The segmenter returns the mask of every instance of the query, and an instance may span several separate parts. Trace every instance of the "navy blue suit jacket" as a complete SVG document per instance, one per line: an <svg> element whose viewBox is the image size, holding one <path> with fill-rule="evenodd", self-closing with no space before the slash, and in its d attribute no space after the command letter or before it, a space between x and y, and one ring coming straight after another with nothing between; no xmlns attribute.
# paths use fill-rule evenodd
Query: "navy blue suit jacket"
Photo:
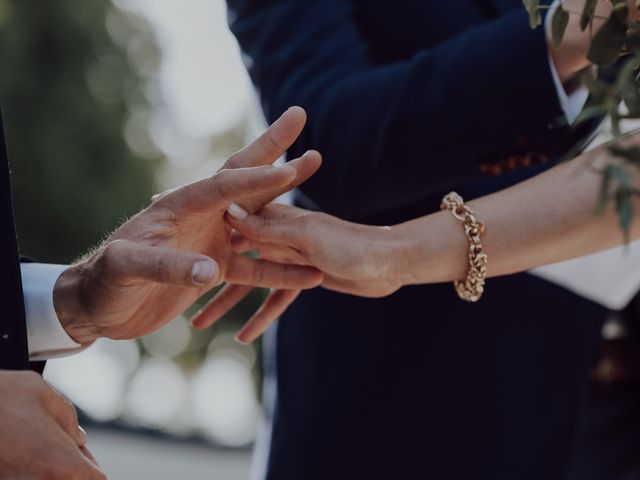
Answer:
<svg viewBox="0 0 640 480"><path fill-rule="evenodd" d="M29 367L24 304L19 266L19 260L13 219L8 161L4 137L4 133L1 113L0 115L0 267L0 285L2 285L2 294L3 304L0 310L0 369L25 369Z"/></svg>
<svg viewBox="0 0 640 480"><path fill-rule="evenodd" d="M593 355L604 310L562 289L526 274L490 280L481 303L470 305L459 300L450 284L406 288L386 299L367 300L320 290L305 293L280 321L274 351L267 343L266 382L277 373L277 402L271 411L273 423L268 479L378 479L562 479L571 462L588 367ZM229 0L231 26L245 52L251 57L250 71L270 122L290 105L301 105L309 112L309 123L289 154L292 158L313 147L324 153L324 167L300 191L297 202L365 223L390 224L436 211L443 194L454 188L469 199L539 172L541 165L490 178L481 172L563 156L585 134L566 127L552 78L543 28L531 31L521 0L396 0Z"/></svg>

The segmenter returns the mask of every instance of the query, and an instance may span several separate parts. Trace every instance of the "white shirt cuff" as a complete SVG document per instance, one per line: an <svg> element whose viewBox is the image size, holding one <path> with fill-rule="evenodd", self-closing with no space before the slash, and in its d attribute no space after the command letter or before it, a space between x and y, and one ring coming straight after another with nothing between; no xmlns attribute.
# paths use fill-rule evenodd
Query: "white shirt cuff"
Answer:
<svg viewBox="0 0 640 480"><path fill-rule="evenodd" d="M585 105L589 96L589 91L585 86L580 85L568 95L560 80L556 67L550 53L548 56L551 73L561 107L569 124L573 124ZM545 20L545 28L547 33L551 27L551 20L556 9L559 4L559 0L555 0L549 8Z"/></svg>
<svg viewBox="0 0 640 480"><path fill-rule="evenodd" d="M62 326L55 311L53 301L53 292L55 284L60 274L68 268L68 266L31 263L21 263L21 270L24 296L28 343L30 360L35 361L48 359L67 355L81 351L84 347L71 339Z"/></svg>

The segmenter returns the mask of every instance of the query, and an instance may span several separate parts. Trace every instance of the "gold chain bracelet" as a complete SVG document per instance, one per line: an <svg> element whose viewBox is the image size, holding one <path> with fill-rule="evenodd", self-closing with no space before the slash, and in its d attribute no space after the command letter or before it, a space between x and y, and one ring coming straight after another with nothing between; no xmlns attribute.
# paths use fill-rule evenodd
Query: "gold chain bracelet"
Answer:
<svg viewBox="0 0 640 480"><path fill-rule="evenodd" d="M450 210L455 218L463 222L465 234L469 242L469 250L468 254L469 270L467 277L464 281L455 281L454 284L456 291L461 299L470 302L477 302L483 294L486 275L487 255L483 251L480 237L484 232L484 225L477 220L474 213L464 202L463 198L457 192L451 192L444 197L441 204L441 210Z"/></svg>

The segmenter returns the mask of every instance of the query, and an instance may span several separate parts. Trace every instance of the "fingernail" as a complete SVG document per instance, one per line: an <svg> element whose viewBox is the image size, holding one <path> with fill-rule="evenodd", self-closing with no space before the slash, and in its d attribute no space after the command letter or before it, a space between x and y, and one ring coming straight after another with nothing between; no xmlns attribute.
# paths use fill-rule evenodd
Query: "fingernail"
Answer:
<svg viewBox="0 0 640 480"><path fill-rule="evenodd" d="M194 283L200 285L204 285L208 283L214 276L217 272L217 265L213 262L209 260L201 260L196 262L193 266L191 274L192 274L192 279Z"/></svg>
<svg viewBox="0 0 640 480"><path fill-rule="evenodd" d="M235 340L242 345L250 345L251 342L247 342L241 339L242 330L234 335Z"/></svg>
<svg viewBox="0 0 640 480"><path fill-rule="evenodd" d="M86 444L87 440L87 435L85 430L80 426L78 426L79 434L79 438L80 446L84 446Z"/></svg>
<svg viewBox="0 0 640 480"><path fill-rule="evenodd" d="M235 203L233 203L228 206L227 211L231 216L238 220L242 221L246 219L248 215L247 211L246 211L241 207Z"/></svg>

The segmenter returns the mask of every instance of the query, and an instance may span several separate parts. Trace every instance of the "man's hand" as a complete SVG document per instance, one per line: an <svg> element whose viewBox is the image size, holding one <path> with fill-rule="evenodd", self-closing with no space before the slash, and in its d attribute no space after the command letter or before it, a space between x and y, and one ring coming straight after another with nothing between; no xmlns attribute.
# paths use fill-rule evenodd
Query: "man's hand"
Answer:
<svg viewBox="0 0 640 480"><path fill-rule="evenodd" d="M224 220L225 211L232 202L239 202L248 207L261 204L291 189L314 173L320 165L319 153L310 152L284 166L276 167L271 166L296 139L304 125L306 118L303 109L293 108L288 111L258 140L232 157L222 169L212 177L159 195L151 205L115 231L102 247L61 275L54 290L54 306L64 328L77 343L87 344L99 337L118 339L137 338L151 333L175 318L206 292L225 281L240 285L273 288L310 288L321 284L322 274L314 268L292 265L280 265L235 254L230 247L231 229Z"/></svg>
<svg viewBox="0 0 640 480"><path fill-rule="evenodd" d="M101 471L85 445L86 435L78 424L76 411L69 401L55 391L38 375L32 372L16 372L0 371L0 416L2 423L0 430L0 479L47 480L102 480L107 478Z"/></svg>

